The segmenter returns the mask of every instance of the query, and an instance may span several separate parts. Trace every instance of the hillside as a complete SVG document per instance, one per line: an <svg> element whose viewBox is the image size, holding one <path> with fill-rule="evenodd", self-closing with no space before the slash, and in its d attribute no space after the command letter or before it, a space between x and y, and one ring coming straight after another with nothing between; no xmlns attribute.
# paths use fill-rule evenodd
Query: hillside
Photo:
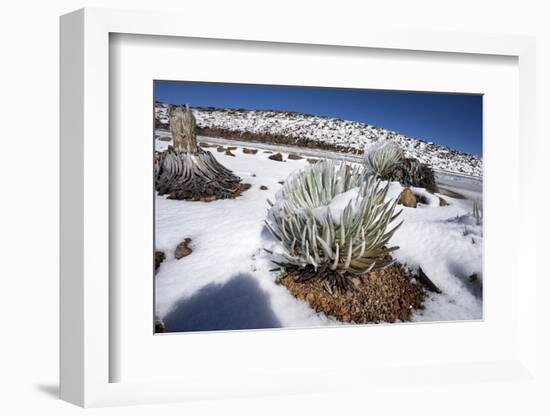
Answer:
<svg viewBox="0 0 550 416"><path fill-rule="evenodd" d="M196 118L199 135L307 147L359 154L363 153L365 148L380 140L389 139L396 141L403 149L408 157L413 157L439 170L479 177L483 174L482 158L432 143L406 136L396 132L358 122L299 113L264 110L253 110L206 108L192 108ZM155 103L156 128L168 128L168 104Z"/></svg>

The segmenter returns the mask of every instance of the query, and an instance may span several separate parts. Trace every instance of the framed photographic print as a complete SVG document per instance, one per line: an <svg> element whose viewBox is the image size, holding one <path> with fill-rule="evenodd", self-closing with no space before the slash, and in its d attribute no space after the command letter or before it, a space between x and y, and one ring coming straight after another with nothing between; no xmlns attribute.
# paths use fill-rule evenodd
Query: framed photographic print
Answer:
<svg viewBox="0 0 550 416"><path fill-rule="evenodd" d="M534 42L530 38L468 34L346 30L329 36L315 24L307 36L296 29L282 33L269 25L238 36L223 24L210 31L192 22L182 28L180 15L88 9L61 17L61 241L61 396L83 407L362 389L380 390L397 377L403 386L461 381L469 383L534 380L536 270L527 260L527 242L533 240L536 219L526 214L530 184L524 170L534 161ZM511 215L520 219L517 228L502 227ZM519 264L525 283L518 290Z"/></svg>
<svg viewBox="0 0 550 416"><path fill-rule="evenodd" d="M155 292L156 332L175 332L324 326L328 325L482 319L483 187L482 140L482 95L388 91L318 87L255 85L155 80ZM402 132L408 129L437 142L417 139L379 126L393 126Z"/></svg>

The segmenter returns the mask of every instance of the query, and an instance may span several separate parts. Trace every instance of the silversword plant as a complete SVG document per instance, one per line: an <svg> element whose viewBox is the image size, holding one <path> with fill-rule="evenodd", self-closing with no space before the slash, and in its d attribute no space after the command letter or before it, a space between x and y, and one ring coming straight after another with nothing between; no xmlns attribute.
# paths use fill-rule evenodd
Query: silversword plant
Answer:
<svg viewBox="0 0 550 416"><path fill-rule="evenodd" d="M275 203L268 201L270 205L266 225L282 247L281 261L273 261L286 270L300 270L305 273L297 273L297 280L307 280L315 277L324 280L329 289L349 289L354 286L351 277L390 265L394 261L387 255L399 247L387 247L388 242L401 223L388 230L389 225L400 214L395 212L397 200L386 200L389 185L381 186L380 181L373 176L367 176L364 167L351 165L343 163L338 165L331 161L323 161L302 170L289 179L277 196Z"/></svg>
<svg viewBox="0 0 550 416"><path fill-rule="evenodd" d="M402 150L397 143L385 140L378 143L370 147L365 150L364 163L368 172L377 176L383 180L398 181L405 186L409 186L422 187L434 193L437 188L434 173L432 168L416 159L412 158L406 158Z"/></svg>
<svg viewBox="0 0 550 416"><path fill-rule="evenodd" d="M236 197L239 191L241 179L220 163L216 159L211 153L200 148L196 138L196 121L191 109L186 105L172 107L170 111L170 125L174 146L165 151L155 155L155 187L160 195L167 195L172 199L195 200L208 200L231 198Z"/></svg>
<svg viewBox="0 0 550 416"><path fill-rule="evenodd" d="M365 149L365 154L364 163L368 173L376 175L381 178L384 179L388 178L391 174L396 166L404 160L404 154L402 150L395 142L385 140L377 143Z"/></svg>

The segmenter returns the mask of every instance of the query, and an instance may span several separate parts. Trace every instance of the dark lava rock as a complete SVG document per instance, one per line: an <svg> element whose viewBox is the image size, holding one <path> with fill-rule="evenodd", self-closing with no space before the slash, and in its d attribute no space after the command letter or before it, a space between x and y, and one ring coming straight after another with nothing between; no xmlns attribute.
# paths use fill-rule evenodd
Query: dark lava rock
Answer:
<svg viewBox="0 0 550 416"><path fill-rule="evenodd" d="M161 263L165 260L165 256L164 252L160 251L155 251L154 255L155 267L155 272L157 271L160 266Z"/></svg>
<svg viewBox="0 0 550 416"><path fill-rule="evenodd" d="M192 253L192 249L189 246L192 240L189 238L185 238L185 240L179 244L176 248L175 253L175 258L179 260L180 259L189 255Z"/></svg>
<svg viewBox="0 0 550 416"><path fill-rule="evenodd" d="M283 161L283 157L281 153L277 153L267 157L272 160L281 162Z"/></svg>
<svg viewBox="0 0 550 416"><path fill-rule="evenodd" d="M155 333L164 333L166 329L165 326L164 322L160 319L156 319L155 322L154 327L155 325Z"/></svg>
<svg viewBox="0 0 550 416"><path fill-rule="evenodd" d="M260 190L268 190L268 187L264 185L261 185L260 188Z"/></svg>
<svg viewBox="0 0 550 416"><path fill-rule="evenodd" d="M294 160L300 160L304 158L299 155L294 153L290 153L287 158L287 159Z"/></svg>
<svg viewBox="0 0 550 416"><path fill-rule="evenodd" d="M243 153L248 154L255 154L259 151L256 149L252 149L244 148L242 149Z"/></svg>
<svg viewBox="0 0 550 416"><path fill-rule="evenodd" d="M235 157L235 153L234 155L229 149L225 151L225 155Z"/></svg>
<svg viewBox="0 0 550 416"><path fill-rule="evenodd" d="M423 204L425 205L429 205L429 201L427 197L421 194L415 193L414 195L416 199L417 203Z"/></svg>
<svg viewBox="0 0 550 416"><path fill-rule="evenodd" d="M252 185L249 183L241 183L239 186L239 193L241 193L251 188Z"/></svg>

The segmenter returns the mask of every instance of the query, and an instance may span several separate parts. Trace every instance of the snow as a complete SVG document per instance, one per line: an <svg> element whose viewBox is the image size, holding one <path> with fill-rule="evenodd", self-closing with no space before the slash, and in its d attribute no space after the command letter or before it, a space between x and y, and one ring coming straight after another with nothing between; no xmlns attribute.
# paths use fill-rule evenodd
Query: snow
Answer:
<svg viewBox="0 0 550 416"><path fill-rule="evenodd" d="M273 202L282 186L278 183L309 164L306 160L288 160L285 152L283 162L272 161L261 149L256 155L243 153L242 148L232 151L236 156L229 156L212 148L206 148L224 165L253 186L241 196L235 199L209 202L171 200L156 195L155 223L156 249L166 253L166 260L161 264L155 279L155 314L181 330L236 329L271 327L305 327L325 325L342 325L338 321L315 311L305 302L295 298L282 286L276 283L277 273L270 271L274 266L264 248L277 250L277 243L264 226L268 198ZM472 199L481 199L481 187L472 186L468 178L455 177L452 182L454 190L467 190L469 200L443 196L450 206L439 207L439 197L419 188L412 188L413 192L426 198L427 204L419 204L417 209L398 206L403 211L396 221L405 221L389 243L402 247L394 253L396 259L413 269L420 267L441 290L442 294L429 293L424 310L414 311L412 321L470 320L482 318L481 280L482 276L482 232L472 216ZM332 214L337 215L357 194L357 188L335 197L328 205ZM192 254L179 260L174 258L175 247L186 238L191 238ZM400 183L391 183L387 198L397 197L402 189ZM164 150L171 142L155 140L157 150ZM471 282L469 278L474 272L480 280ZM268 190L260 190L261 185L267 186ZM199 142L209 141L199 137Z"/></svg>
<svg viewBox="0 0 550 416"><path fill-rule="evenodd" d="M322 222L327 218L327 212L331 214L332 219L335 224L339 225L343 212L347 206L351 203L354 210L360 203L357 197L358 197L359 187L354 187L343 193L337 195L326 205L317 207L311 210L316 219Z"/></svg>
<svg viewBox="0 0 550 416"><path fill-rule="evenodd" d="M419 266L443 293L439 294L430 293L425 305L425 310L415 311L412 318L413 321L466 320L482 319L481 281L469 282L468 278L475 273L480 280L482 276L482 252L483 243L481 233L481 226L476 226L472 213L472 201L465 199L443 197L451 205L442 207L438 204L421 205L417 208L402 207L403 211L398 220L404 223L392 238L391 244L401 247L392 254L400 262L417 271ZM392 183L389 195L398 195L402 188L399 183ZM414 193L418 192L419 188L412 188ZM465 223L468 228L465 234Z"/></svg>

